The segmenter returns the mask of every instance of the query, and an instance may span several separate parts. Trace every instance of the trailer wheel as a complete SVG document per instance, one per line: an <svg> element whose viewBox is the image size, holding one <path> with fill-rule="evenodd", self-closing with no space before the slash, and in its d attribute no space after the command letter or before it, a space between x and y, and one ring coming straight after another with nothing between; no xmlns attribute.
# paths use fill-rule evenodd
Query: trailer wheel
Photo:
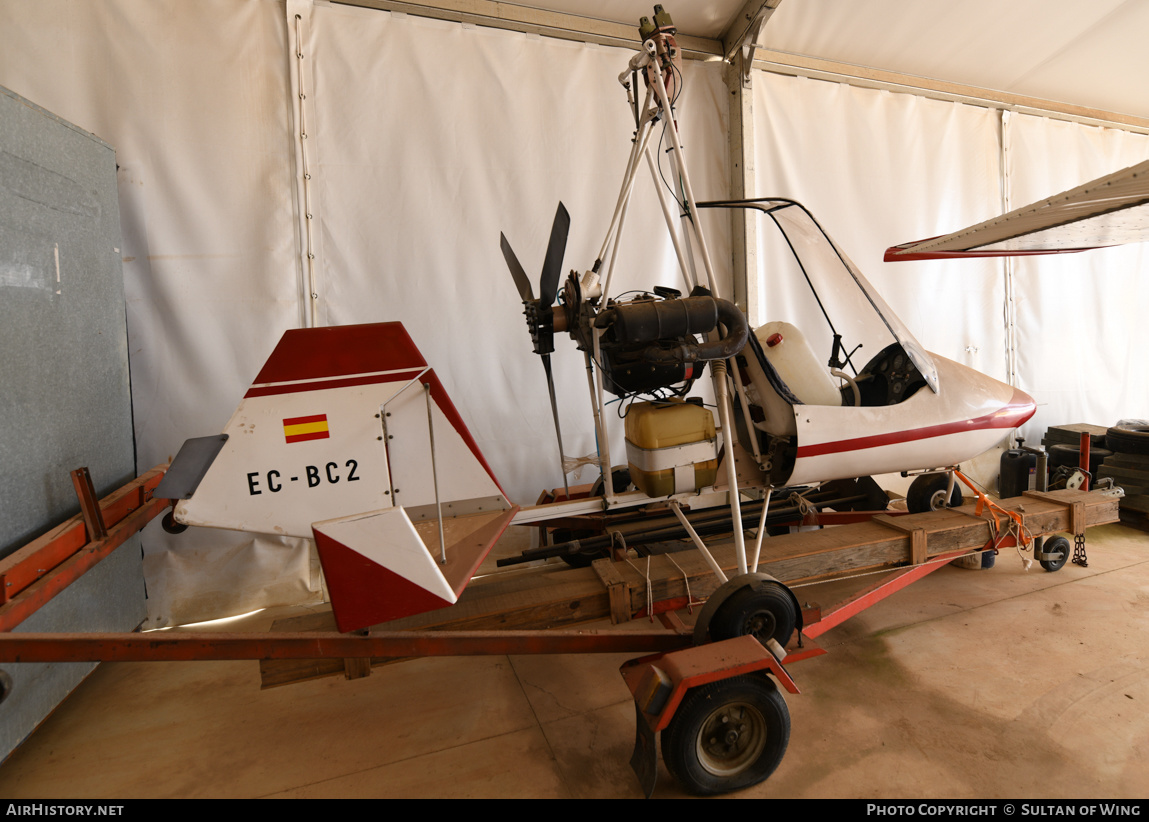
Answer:
<svg viewBox="0 0 1149 822"><path fill-rule="evenodd" d="M720 605L709 624L710 635L714 642L752 634L764 647L768 639L775 639L784 649L789 642L797 624L797 615L793 599L779 583L766 582L743 588L733 594Z"/></svg>
<svg viewBox="0 0 1149 822"><path fill-rule="evenodd" d="M924 474L914 479L908 490L906 498L909 511L915 513L960 506L963 502L960 485L956 482L947 507L945 499L949 480L948 475L944 473Z"/></svg>
<svg viewBox="0 0 1149 822"><path fill-rule="evenodd" d="M787 748L790 731L790 716L785 702L771 679L758 673L717 681L689 690L661 737L662 755L668 769L685 790L696 795L709 795L728 792L755 785L769 777L779 764Z"/></svg>
<svg viewBox="0 0 1149 822"><path fill-rule="evenodd" d="M1044 546L1043 550L1048 553L1059 551L1063 554L1060 559L1052 560L1039 560L1040 564L1046 571L1055 572L1061 569L1065 564L1071 554L1070 544L1067 538L1063 537L1056 537L1051 540Z"/></svg>

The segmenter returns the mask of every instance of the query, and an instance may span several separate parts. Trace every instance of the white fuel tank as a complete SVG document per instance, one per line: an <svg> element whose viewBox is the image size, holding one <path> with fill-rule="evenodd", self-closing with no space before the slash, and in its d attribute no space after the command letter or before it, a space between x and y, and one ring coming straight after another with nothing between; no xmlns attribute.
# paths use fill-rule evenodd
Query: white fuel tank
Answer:
<svg viewBox="0 0 1149 822"><path fill-rule="evenodd" d="M805 404L837 406L842 405L842 395L828 371L828 367L818 359L801 331L792 324L782 321L774 321L759 327L755 333L767 357L792 392Z"/></svg>

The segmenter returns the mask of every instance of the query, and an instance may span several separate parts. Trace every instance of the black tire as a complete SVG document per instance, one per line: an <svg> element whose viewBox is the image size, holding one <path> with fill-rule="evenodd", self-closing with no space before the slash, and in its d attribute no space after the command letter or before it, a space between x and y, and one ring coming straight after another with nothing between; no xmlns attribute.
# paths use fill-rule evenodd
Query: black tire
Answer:
<svg viewBox="0 0 1149 822"><path fill-rule="evenodd" d="M1126 424L1120 424L1108 429L1106 435L1106 444L1109 450L1122 453L1139 454L1149 455L1149 426Z"/></svg>
<svg viewBox="0 0 1149 822"><path fill-rule="evenodd" d="M161 522L161 526L165 532L175 535L180 534L187 530L188 525L177 522L174 518L174 509L169 509L162 518Z"/></svg>
<svg viewBox="0 0 1149 822"><path fill-rule="evenodd" d="M759 784L772 774L784 756L790 735L790 717L786 704L772 680L762 674L752 674L722 680L693 688L687 692L669 725L661 734L662 755L668 770L688 793L702 796L729 792Z"/></svg>
<svg viewBox="0 0 1149 822"><path fill-rule="evenodd" d="M581 568L590 567L593 561L607 555L604 551L596 551L591 553L561 554L560 559L570 567ZM572 531L568 529L559 529L551 533L551 544L558 544L599 535L592 531Z"/></svg>
<svg viewBox="0 0 1149 822"><path fill-rule="evenodd" d="M568 554L560 555L560 559L568 566L574 568L583 568L590 567L594 561L601 558L606 555L600 552L594 555L584 553Z"/></svg>
<svg viewBox="0 0 1149 822"><path fill-rule="evenodd" d="M907 494L907 508L912 513L920 513L933 510L939 510L945 507L957 507L964 503L959 481L955 483L948 506L944 505L945 494L949 480L948 475L943 473L920 475L913 480Z"/></svg>
<svg viewBox="0 0 1149 822"><path fill-rule="evenodd" d="M623 493L634 488L631 479L630 471L628 466L617 466L612 469L611 473L613 489L616 494ZM601 474L593 484L590 492L590 496L595 497L603 494L604 485Z"/></svg>
<svg viewBox="0 0 1149 822"><path fill-rule="evenodd" d="M793 634L798 619L793 599L780 583L764 581L756 585L745 587L733 594L719 606L709 624L710 637L714 642L752 634L764 647L767 640L772 638L785 648Z"/></svg>
<svg viewBox="0 0 1149 822"><path fill-rule="evenodd" d="M1048 456L1050 467L1065 466L1076 468L1080 466L1080 447L1066 444L1055 444L1049 447ZM1092 447L1090 451L1090 459L1089 470L1090 474L1095 476L1103 461L1113 455L1113 451L1105 448Z"/></svg>
<svg viewBox="0 0 1149 822"><path fill-rule="evenodd" d="M1039 560L1040 564L1046 571L1055 572L1059 570L1064 566L1071 555L1072 551L1070 544L1067 538L1063 537L1056 537L1044 543L1043 551L1047 553L1060 551L1062 554L1061 558L1056 560Z"/></svg>

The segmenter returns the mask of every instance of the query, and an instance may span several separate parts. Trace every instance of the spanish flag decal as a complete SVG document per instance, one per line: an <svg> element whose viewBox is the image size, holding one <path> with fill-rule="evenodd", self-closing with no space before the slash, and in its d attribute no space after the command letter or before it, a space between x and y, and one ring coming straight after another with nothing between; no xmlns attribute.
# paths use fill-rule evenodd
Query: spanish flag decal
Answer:
<svg viewBox="0 0 1149 822"><path fill-rule="evenodd" d="M330 437L326 413L307 417L288 418L283 420L285 439L288 444L305 441L329 438Z"/></svg>

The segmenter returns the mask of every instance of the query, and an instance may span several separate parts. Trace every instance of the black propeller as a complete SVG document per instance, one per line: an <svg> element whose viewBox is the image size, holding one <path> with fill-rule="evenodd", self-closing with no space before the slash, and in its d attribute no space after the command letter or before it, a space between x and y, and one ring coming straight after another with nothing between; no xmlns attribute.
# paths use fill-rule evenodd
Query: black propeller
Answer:
<svg viewBox="0 0 1149 822"><path fill-rule="evenodd" d="M541 355L546 375L551 406L561 458L564 464L563 473L564 486L569 499L569 486L566 479L565 460L551 365L550 356L554 349L554 314L552 307L557 293L570 223L570 216L560 201L555 217L539 281L539 299L534 298L529 280L505 236L500 234L501 249L524 305L524 309L535 352Z"/></svg>

